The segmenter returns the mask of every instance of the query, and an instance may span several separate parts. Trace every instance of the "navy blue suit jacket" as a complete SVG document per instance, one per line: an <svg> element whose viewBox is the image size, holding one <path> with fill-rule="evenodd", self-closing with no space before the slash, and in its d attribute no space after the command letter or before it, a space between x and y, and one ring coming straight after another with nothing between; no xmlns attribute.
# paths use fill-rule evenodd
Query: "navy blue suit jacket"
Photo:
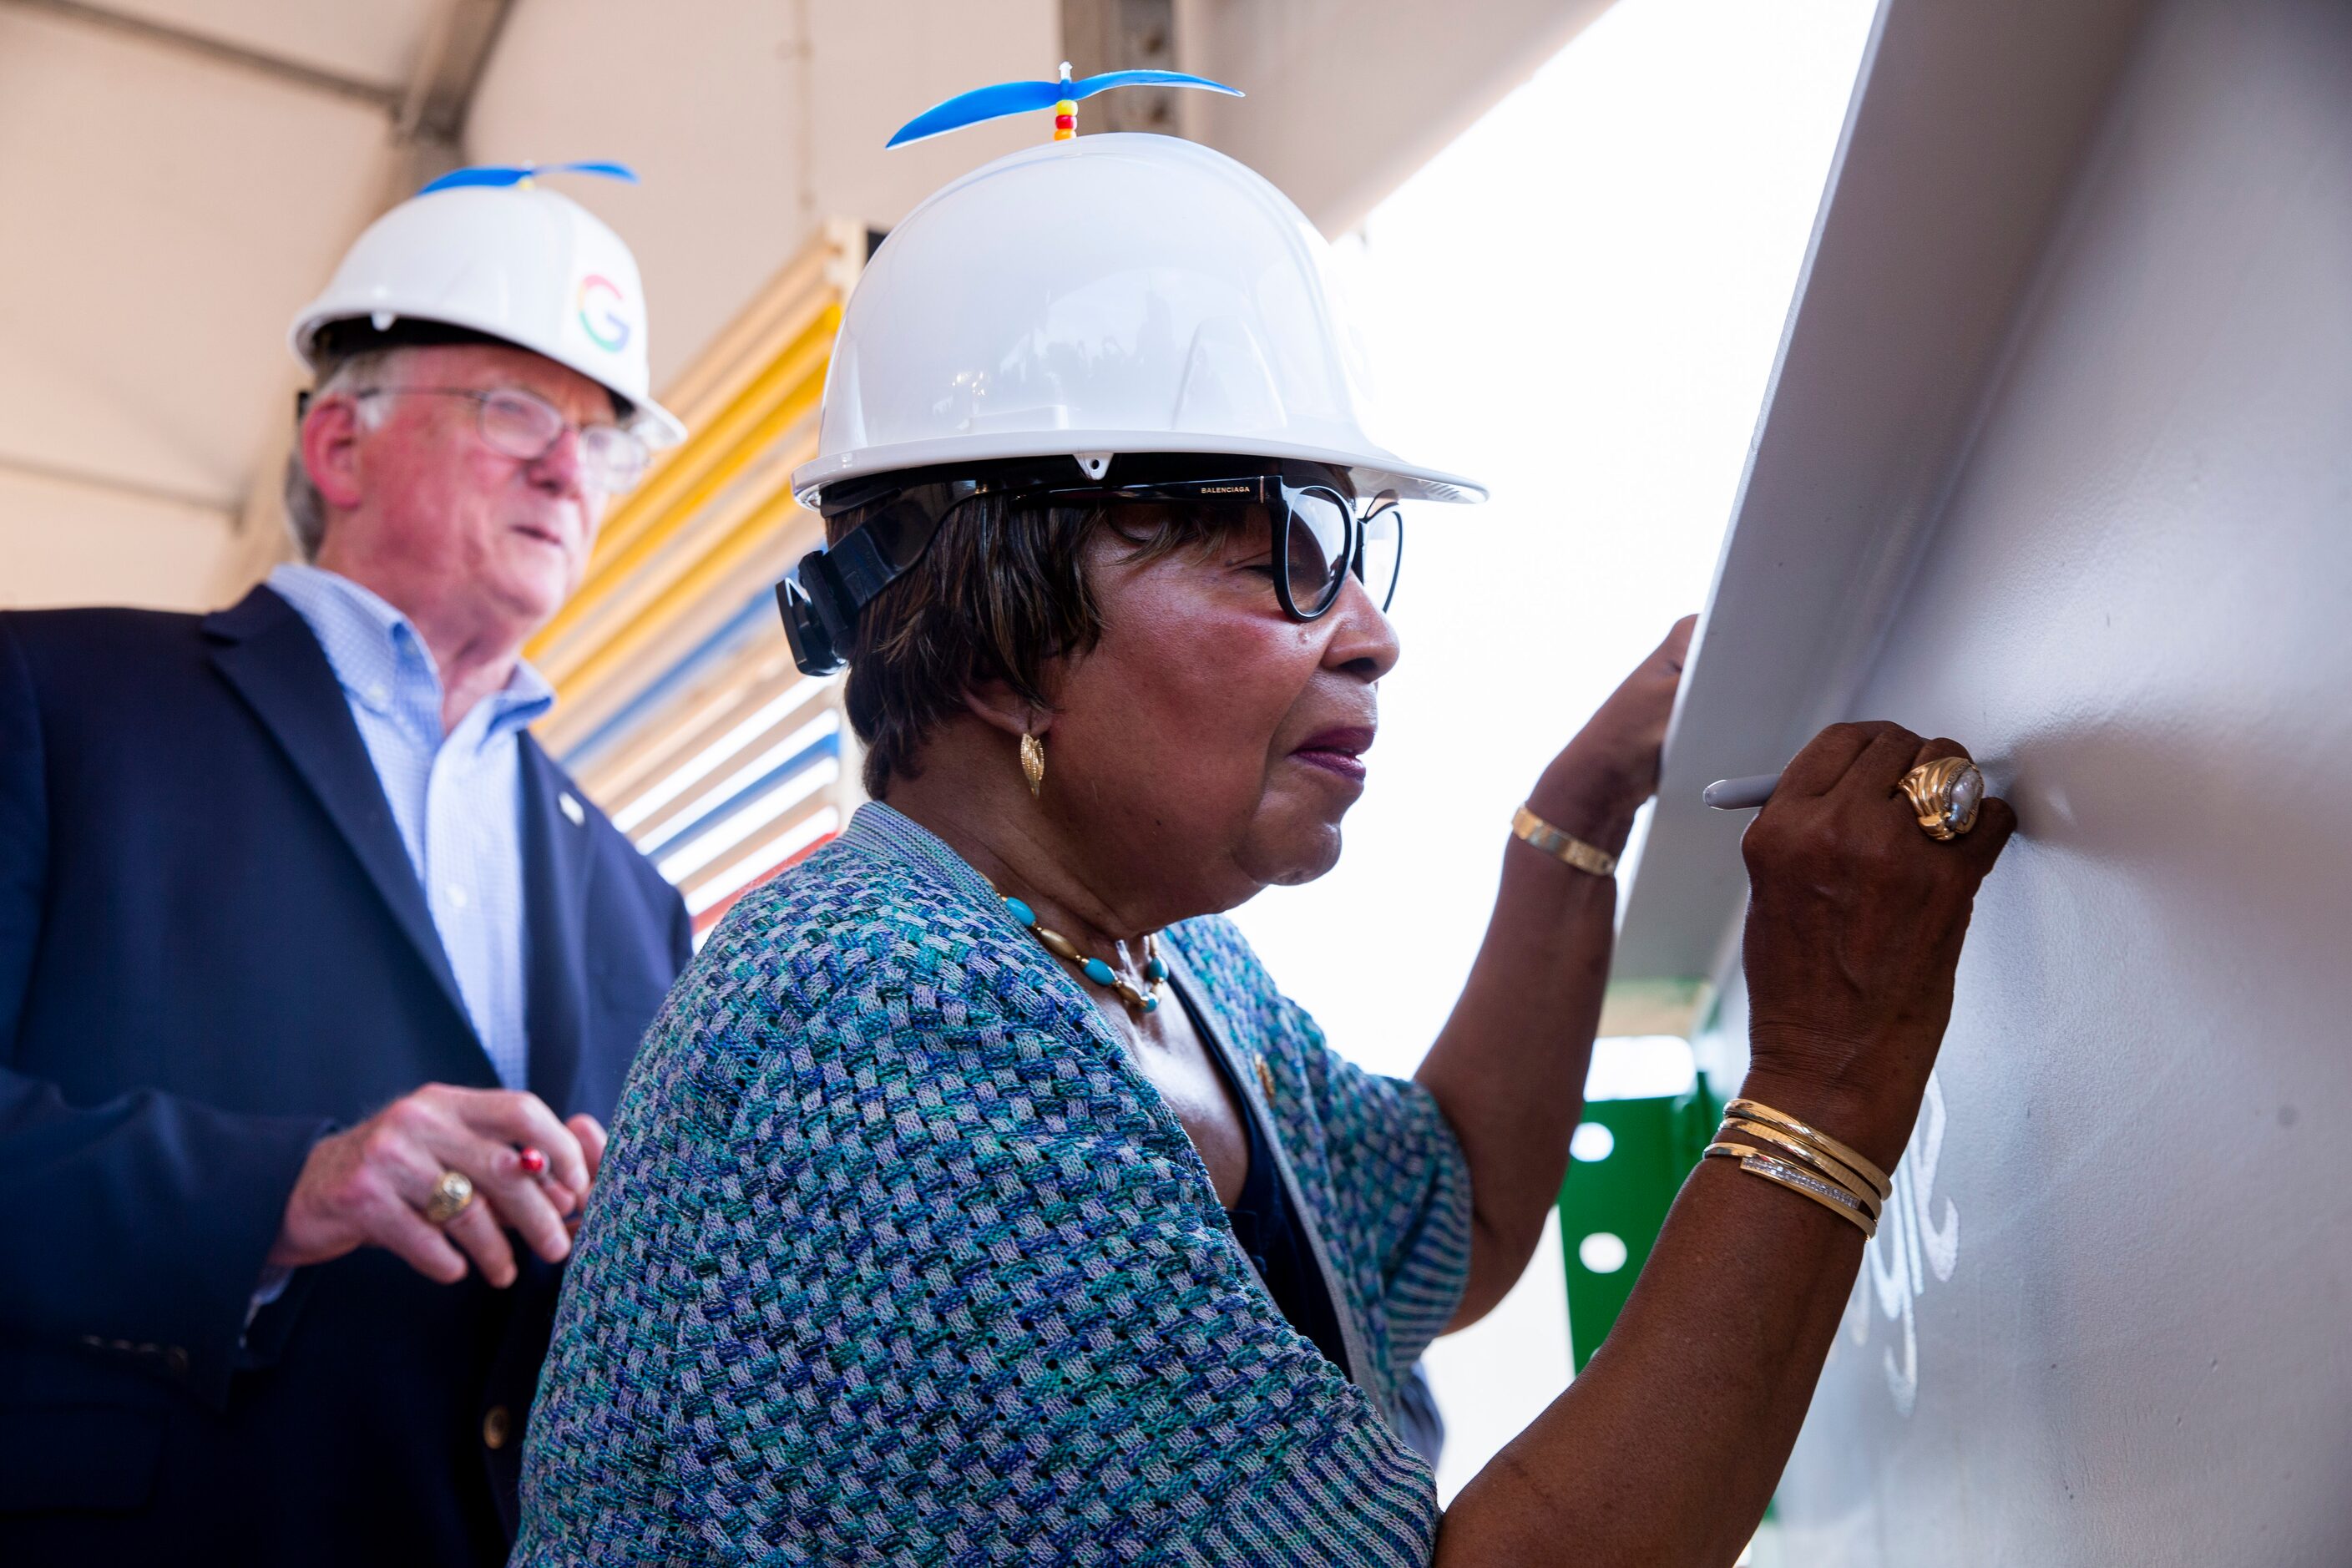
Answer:
<svg viewBox="0 0 2352 1568"><path fill-rule="evenodd" d="M231 609L203 617L110 609L0 614L0 1562L498 1563L507 1552L522 1430L549 1332L560 1271L529 1257L512 1289L436 1285L378 1248L303 1270L247 1331L247 1310L298 1173L314 1140L430 1081L497 1088L345 696L306 622L263 587ZM689 952L690 924L678 896L526 735L521 749L530 1088L559 1114L610 1115L638 1039ZM586 808L579 824L559 804L567 791Z"/></svg>

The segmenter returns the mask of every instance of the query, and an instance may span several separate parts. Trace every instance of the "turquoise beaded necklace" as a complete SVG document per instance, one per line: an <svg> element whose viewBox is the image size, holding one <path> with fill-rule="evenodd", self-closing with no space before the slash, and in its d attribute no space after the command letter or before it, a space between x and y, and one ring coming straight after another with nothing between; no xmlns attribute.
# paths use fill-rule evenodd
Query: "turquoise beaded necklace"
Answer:
<svg viewBox="0 0 2352 1568"><path fill-rule="evenodd" d="M1002 896L1008 911L1055 956L1077 967L1087 980L1118 994L1129 1009L1145 1014L1155 1012L1160 1004L1159 991L1170 973L1159 952L1156 936L1147 935L1143 940L1145 960L1140 972L1150 988L1148 992L1116 972L1105 960L1085 953L1066 937L1041 925L1034 910L1024 900L1010 896Z"/></svg>

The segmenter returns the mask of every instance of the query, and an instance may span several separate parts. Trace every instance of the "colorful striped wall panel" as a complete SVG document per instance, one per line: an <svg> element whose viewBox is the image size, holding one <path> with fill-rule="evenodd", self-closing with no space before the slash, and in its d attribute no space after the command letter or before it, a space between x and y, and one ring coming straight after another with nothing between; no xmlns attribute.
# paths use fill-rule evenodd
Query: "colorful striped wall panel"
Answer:
<svg viewBox="0 0 2352 1568"><path fill-rule="evenodd" d="M856 745L841 715L839 680L807 680L793 668L772 601L772 584L822 536L818 520L792 500L789 473L816 452L816 416L840 310L867 251L864 229L829 223L666 392L691 432L608 517L579 592L530 647L530 657L555 685L561 700L538 732L543 742L685 895L700 934L746 890L832 837L859 800Z"/></svg>

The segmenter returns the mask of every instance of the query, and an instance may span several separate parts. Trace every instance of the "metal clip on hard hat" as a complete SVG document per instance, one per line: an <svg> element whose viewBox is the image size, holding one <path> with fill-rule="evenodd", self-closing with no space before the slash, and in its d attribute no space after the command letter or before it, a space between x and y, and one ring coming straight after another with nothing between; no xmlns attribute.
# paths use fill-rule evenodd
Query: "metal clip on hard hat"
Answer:
<svg viewBox="0 0 2352 1568"><path fill-rule="evenodd" d="M797 668L810 675L828 675L845 668L859 613L910 564L931 536L932 527L928 519L913 530L893 529L889 511L851 532L831 549L811 552L776 590ZM903 559L891 559L887 545L895 538L909 542Z"/></svg>
<svg viewBox="0 0 2352 1568"><path fill-rule="evenodd" d="M774 588L794 665L804 675L822 678L835 675L847 667L845 655L852 627L843 624L823 578L824 551L810 552Z"/></svg>

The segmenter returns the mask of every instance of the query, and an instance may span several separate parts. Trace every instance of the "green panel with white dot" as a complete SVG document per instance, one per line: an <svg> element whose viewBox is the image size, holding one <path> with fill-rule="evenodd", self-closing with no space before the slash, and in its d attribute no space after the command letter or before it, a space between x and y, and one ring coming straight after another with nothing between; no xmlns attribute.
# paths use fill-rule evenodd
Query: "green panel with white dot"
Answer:
<svg viewBox="0 0 2352 1568"><path fill-rule="evenodd" d="M1711 1096L1702 1077L1697 1086L1682 1096L1590 1101L1571 1140L1571 1161L1559 1200L1567 1281L1573 1366L1580 1372L1614 1323L1685 1177L1697 1162L1721 1118L1721 1102Z"/></svg>

